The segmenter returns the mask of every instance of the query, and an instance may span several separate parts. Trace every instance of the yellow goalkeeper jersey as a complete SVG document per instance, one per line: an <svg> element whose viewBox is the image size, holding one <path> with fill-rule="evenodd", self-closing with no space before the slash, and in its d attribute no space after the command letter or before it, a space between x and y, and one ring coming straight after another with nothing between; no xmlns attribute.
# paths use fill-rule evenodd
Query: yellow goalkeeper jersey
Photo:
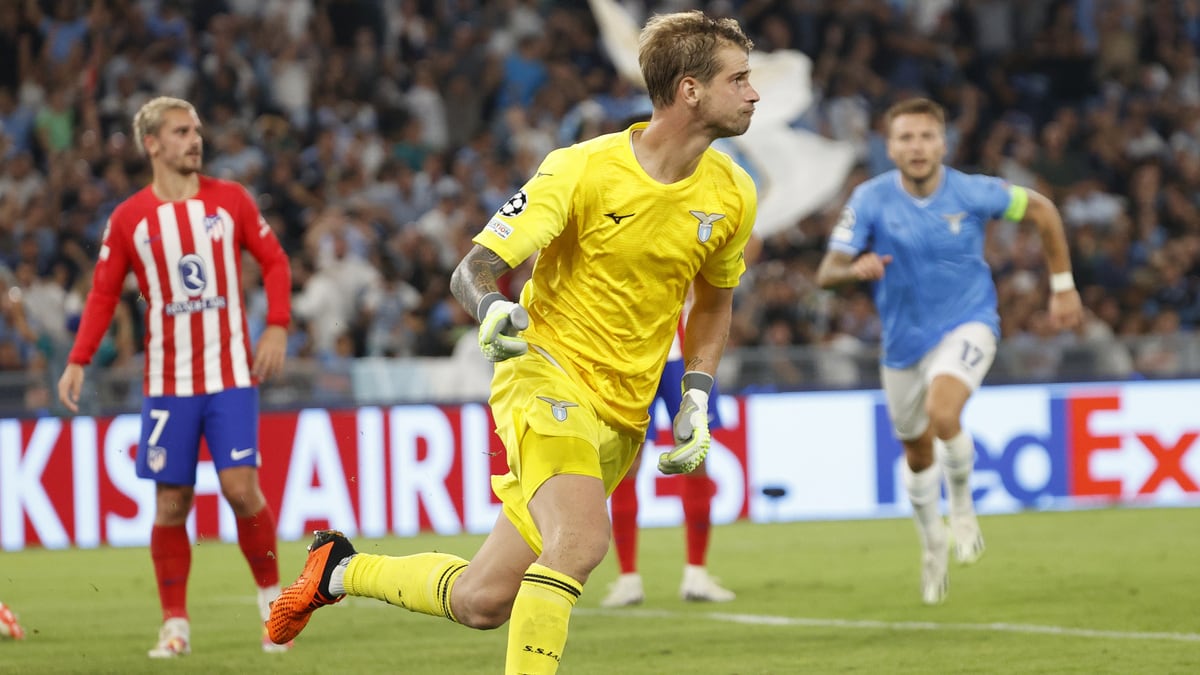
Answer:
<svg viewBox="0 0 1200 675"><path fill-rule="evenodd" d="M715 287L734 288L745 269L744 252L756 216L757 198L753 180L727 154L708 148L691 177L665 185L648 176L635 158L630 135L647 125L641 122L625 130L551 152L525 186L504 204L474 240L514 267L540 251L520 300L531 318L523 337L549 354L593 395L592 403L600 417L616 428L643 434L649 420L648 414L691 281L699 274Z"/></svg>

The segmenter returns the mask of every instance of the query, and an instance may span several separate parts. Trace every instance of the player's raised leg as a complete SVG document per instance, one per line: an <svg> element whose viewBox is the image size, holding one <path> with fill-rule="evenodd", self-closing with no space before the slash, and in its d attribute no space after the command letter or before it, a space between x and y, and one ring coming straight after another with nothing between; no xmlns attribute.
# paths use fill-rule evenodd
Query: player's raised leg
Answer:
<svg viewBox="0 0 1200 675"><path fill-rule="evenodd" d="M378 599L412 611L456 620L450 605L451 591L468 566L468 562L455 555L431 552L405 556L391 556L357 553L349 540L339 531L325 530L314 533L305 566L297 580L282 591L278 599L272 603L269 617L266 623L270 639L277 644L283 644L295 638L307 625L316 609L339 602L346 594Z"/></svg>
<svg viewBox="0 0 1200 675"><path fill-rule="evenodd" d="M980 385L994 358L996 341L989 328L981 323L969 323L955 329L943 341L932 358L931 371L933 375L928 388L926 409L937 447L937 461L942 466L948 494L950 525L956 557L960 563L969 564L978 560L986 548L975 512L970 482L975 456L974 442L969 432L962 427L961 418L969 398Z"/></svg>
<svg viewBox="0 0 1200 675"><path fill-rule="evenodd" d="M303 572L271 605L267 628L270 639L283 643L293 639L306 627L315 609L338 602L347 595L374 598L414 612L445 618L472 628L488 629L498 627L508 620L514 599L523 577L536 556L504 514L470 563L454 554L431 552L402 556L393 556L359 553L341 532L329 530L315 532Z"/></svg>
<svg viewBox="0 0 1200 675"><path fill-rule="evenodd" d="M309 546L305 565L296 581L282 590L279 596L270 605L270 610L266 623L269 638L273 643L282 645L294 640L307 625L314 610L338 602L345 596L344 590L331 590L331 580L334 572L339 570L344 575L344 568L357 552L340 531L324 530L314 532L314 539Z"/></svg>

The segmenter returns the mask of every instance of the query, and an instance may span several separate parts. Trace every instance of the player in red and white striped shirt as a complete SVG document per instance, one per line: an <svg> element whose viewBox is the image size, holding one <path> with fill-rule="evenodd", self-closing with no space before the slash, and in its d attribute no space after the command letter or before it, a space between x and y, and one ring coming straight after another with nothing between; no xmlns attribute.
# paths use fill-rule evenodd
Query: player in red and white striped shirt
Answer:
<svg viewBox="0 0 1200 675"><path fill-rule="evenodd" d="M146 103L133 118L134 134L153 167L153 182L118 206L109 219L75 343L58 386L61 401L76 413L85 371L110 323L127 274L133 270L145 302L145 373L141 436L137 456L138 476L156 481L157 506L151 546L164 622L151 657L173 657L190 652L186 589L192 559L186 521L192 506L201 435L206 440L224 495L236 515L239 543L259 587L259 602L264 620L279 589L275 519L265 500L258 479L258 382L282 370L290 312L290 270L288 258L245 188L237 184L200 175L203 145L199 118L190 102L161 96ZM268 325L252 354L239 275L243 249L249 251L259 263L268 300ZM263 648L271 652L280 649L264 637Z"/></svg>

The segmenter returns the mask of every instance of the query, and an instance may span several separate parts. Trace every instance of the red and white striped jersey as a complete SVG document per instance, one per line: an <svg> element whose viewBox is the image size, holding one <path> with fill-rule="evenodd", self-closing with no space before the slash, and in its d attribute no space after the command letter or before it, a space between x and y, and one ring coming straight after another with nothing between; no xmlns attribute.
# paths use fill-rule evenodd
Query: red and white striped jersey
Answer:
<svg viewBox="0 0 1200 675"><path fill-rule="evenodd" d="M68 361L79 364L89 364L111 321L126 276L132 268L147 306L145 314L145 366L144 393L148 396L186 396L207 394L256 384L251 374L252 357L241 285L241 252L247 249L260 264L268 301L268 324L286 327L290 319L290 270L287 256L246 190L237 183L201 176L198 194L184 201L163 202L148 185L118 206L109 218L79 330Z"/></svg>

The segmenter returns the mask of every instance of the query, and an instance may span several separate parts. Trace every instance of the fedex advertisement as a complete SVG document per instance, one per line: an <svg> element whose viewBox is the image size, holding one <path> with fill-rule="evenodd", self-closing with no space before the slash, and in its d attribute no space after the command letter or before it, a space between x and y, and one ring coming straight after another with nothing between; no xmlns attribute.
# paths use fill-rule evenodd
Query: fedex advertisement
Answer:
<svg viewBox="0 0 1200 675"><path fill-rule="evenodd" d="M487 533L501 511L490 489L490 476L507 470L505 455L484 404L318 409L263 413L260 426L261 478L265 494L277 516L281 540L300 540L317 527L336 527L353 536L411 535L420 531ZM1102 504L1200 505L1200 423L1195 414L1200 382L1173 382L985 387L969 402L963 422L976 438L974 494L979 513L999 513L1026 508L1064 508ZM901 445L893 436L879 391L770 394L718 399L724 427L715 432L707 468L715 490L713 522L749 519L757 522L900 516L910 510L900 480ZM147 545L154 514L154 484L135 477L134 458L140 427L138 414L99 418L0 419L0 549ZM658 409L637 479L642 526L668 526L682 523L679 478L659 475L653 461L670 440L670 419ZM236 527L205 449L197 479L196 506L188 523L193 537L236 541Z"/></svg>
<svg viewBox="0 0 1200 675"><path fill-rule="evenodd" d="M1125 503L1165 505L1200 502L1200 448L1194 451L1200 431L1196 402L1200 400L1200 381L1003 386L982 388L967 405L962 424L975 437L976 459L972 483L978 513L1001 513L1019 509ZM783 519L887 516L911 511L901 481L902 446L892 433L882 394L782 394L750 405L752 437L749 443L756 476L762 484L773 481L785 489L787 495L772 501L755 494L751 516L764 517L772 513ZM789 453L769 446L789 437Z"/></svg>

